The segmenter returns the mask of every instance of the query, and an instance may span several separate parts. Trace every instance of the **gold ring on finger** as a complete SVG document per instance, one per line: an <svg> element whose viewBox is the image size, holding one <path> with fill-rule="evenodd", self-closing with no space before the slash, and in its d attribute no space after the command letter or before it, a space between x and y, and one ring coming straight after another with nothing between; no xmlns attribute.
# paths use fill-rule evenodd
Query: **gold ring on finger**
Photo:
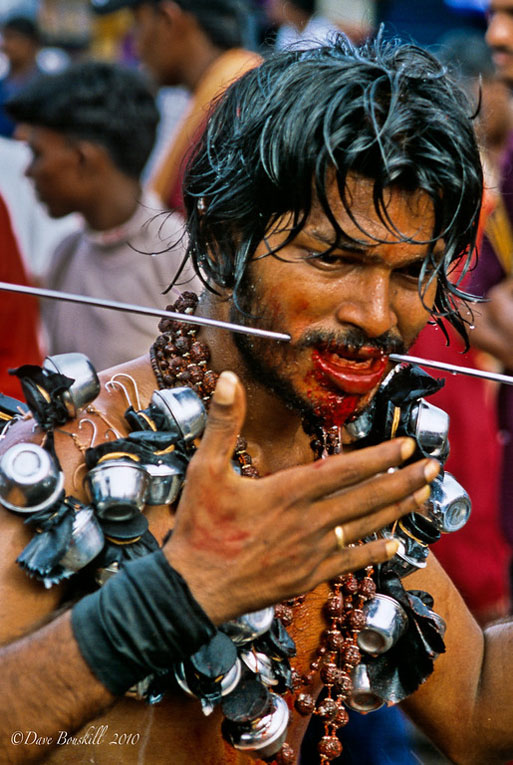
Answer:
<svg viewBox="0 0 513 765"><path fill-rule="evenodd" d="M336 545L338 550L342 550L345 546L343 525L338 525L334 528L334 532L336 537Z"/></svg>

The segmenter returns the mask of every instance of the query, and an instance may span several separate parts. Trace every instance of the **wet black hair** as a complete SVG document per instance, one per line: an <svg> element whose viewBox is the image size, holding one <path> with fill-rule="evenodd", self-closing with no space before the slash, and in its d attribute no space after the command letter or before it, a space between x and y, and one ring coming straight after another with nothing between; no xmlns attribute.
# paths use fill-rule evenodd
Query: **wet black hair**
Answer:
<svg viewBox="0 0 513 765"><path fill-rule="evenodd" d="M466 321L460 313L460 301L471 298L449 279L456 264L462 263L464 272L473 254L481 202L482 172L472 121L471 108L466 97L434 55L414 45L378 39L357 48L341 36L331 44L306 51L289 51L273 56L232 85L218 101L189 164L184 185L190 257L208 288L216 292L216 286L233 290L235 302L244 290L246 272L258 245L283 214L291 212L290 242L303 227L316 197L333 228L333 246L347 238L329 206L327 191L335 168L340 198L351 217L351 205L346 190L346 178L352 171L374 180L374 203L378 216L396 236L402 237L386 213L385 192L392 184L408 191L423 190L434 203L434 232L419 278L420 295L435 278L438 284L432 317L443 327L443 316L466 338ZM446 245L441 259L433 254L434 243L443 237ZM268 254L281 257L276 250Z"/></svg>
<svg viewBox="0 0 513 765"><path fill-rule="evenodd" d="M151 88L142 75L136 71L112 63L89 61L73 65L63 71L53 74L43 74L31 81L22 91L7 101L5 107L8 114L17 122L48 128L73 138L83 139L100 144L105 148L115 165L128 176L138 179L154 145L159 114Z"/></svg>

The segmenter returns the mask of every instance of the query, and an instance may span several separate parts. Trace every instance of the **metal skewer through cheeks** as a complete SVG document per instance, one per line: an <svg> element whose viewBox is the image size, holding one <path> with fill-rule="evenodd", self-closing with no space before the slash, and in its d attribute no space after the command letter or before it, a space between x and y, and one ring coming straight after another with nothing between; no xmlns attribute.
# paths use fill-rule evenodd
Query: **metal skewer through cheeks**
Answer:
<svg viewBox="0 0 513 765"><path fill-rule="evenodd" d="M85 304L112 310L169 318L192 324L203 326L210 326L234 332L288 342L292 338L287 334L250 327L194 315L184 314L165 310L153 307L149 307L51 290L4 282L0 282L0 291L5 291L36 296L42 298ZM513 385L513 377L506 375L452 364L418 357L400 354L390 354L389 359L393 362L405 362L447 371L454 374L460 374L490 380L509 385Z"/></svg>

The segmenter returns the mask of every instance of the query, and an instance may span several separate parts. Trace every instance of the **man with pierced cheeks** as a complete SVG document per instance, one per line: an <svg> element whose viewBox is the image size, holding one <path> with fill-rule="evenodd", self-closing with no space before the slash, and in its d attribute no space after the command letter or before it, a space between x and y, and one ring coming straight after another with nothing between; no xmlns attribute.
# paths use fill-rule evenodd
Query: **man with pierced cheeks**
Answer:
<svg viewBox="0 0 513 765"><path fill-rule="evenodd" d="M296 670L306 673L326 626L322 612L331 578L391 559L398 543L382 538L356 543L425 503L440 464L425 458L393 471L414 454L413 440L400 437L366 449L354 449L344 424L367 406L391 365L388 354L407 350L428 319L451 321L462 333L466 331L457 305L463 296L449 278L451 267L472 253L483 182L468 104L435 60L419 48L379 43L357 51L342 41L330 47L276 55L231 87L216 107L190 165L185 186L190 255L206 286L197 314L290 334L290 342L277 342L203 328L197 337L210 348L209 367L220 375L211 403L207 428L189 467L178 507L147 507L151 532L162 546L158 577L181 575L189 587L189 613L198 631L305 592L289 630L297 645ZM26 578L13 561L30 537L17 516L2 514L0 579L1 583L2 761L16 763L40 759L70 765L92 757L96 763L246 764L252 758L229 747L221 738L219 710L204 718L197 701L176 690L152 708L115 693L107 680L122 654L130 665L144 653L156 662L151 643L163 639L127 616L129 652L118 642L103 662L94 645L105 645L105 630L90 604L122 586L124 605L117 616L104 611L102 618L118 624L143 601L155 619L167 618L166 604L147 578L136 591L125 570L69 610L60 608L78 598L73 585L46 590ZM446 647L428 681L404 703L405 710L453 761L463 763L501 762L513 756L513 690L502 674L513 655L513 626L504 623L482 633L432 554L425 569L408 577L407 589L428 590L447 624ZM38 734L56 738L60 729L84 736L91 726L141 734L138 747L111 747L108 738L93 747L30 747L11 744L12 731L38 728ZM84 458L69 434L78 433L76 420L55 433L56 448L67 478L67 491L87 500L72 483ZM302 421L307 416L341 432L342 451L315 462ZM92 415L102 437L109 424L126 434L124 395L103 388ZM144 357L115 370L132 375L146 406L165 370ZM243 435L259 480L237 475L230 463L239 432ZM29 439L41 443L42 435L30 419L9 429L4 447ZM308 719L293 712L287 739L295 763ZM88 622L74 617L84 605L92 615ZM181 646L183 656L198 648L192 643ZM184 631L183 617L168 628Z"/></svg>

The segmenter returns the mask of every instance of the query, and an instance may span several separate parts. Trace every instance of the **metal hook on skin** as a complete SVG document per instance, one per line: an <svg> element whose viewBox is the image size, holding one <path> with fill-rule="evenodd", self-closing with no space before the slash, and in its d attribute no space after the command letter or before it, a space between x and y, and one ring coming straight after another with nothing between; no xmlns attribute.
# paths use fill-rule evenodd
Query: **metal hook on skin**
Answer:
<svg viewBox="0 0 513 765"><path fill-rule="evenodd" d="M118 433L116 433L112 427L109 427L105 432L104 436L106 441L109 441L116 440L120 437ZM113 438L110 437L110 434L112 434Z"/></svg>
<svg viewBox="0 0 513 765"><path fill-rule="evenodd" d="M127 406L132 406L133 404L127 389L125 385L121 382L119 380L115 380L111 379L105 383L105 389L110 393L117 386L122 390L126 400Z"/></svg>
<svg viewBox="0 0 513 765"><path fill-rule="evenodd" d="M117 384L122 387L128 400L128 403L131 407L133 404L132 400L129 398L126 387L121 383L119 381L117 378L122 377L128 379L131 383L133 387L134 394L135 400L135 407L138 412L141 408L141 405L137 382L130 374L120 372L112 376L110 380L107 382L105 387L109 390L108 386Z"/></svg>
<svg viewBox="0 0 513 765"><path fill-rule="evenodd" d="M92 434L90 442L88 448L92 448L96 440L97 434L97 427L95 422L88 418L84 418L79 421L78 430L82 430L83 425L86 423L92 426Z"/></svg>
<svg viewBox="0 0 513 765"><path fill-rule="evenodd" d="M87 467L85 463L80 463L76 468L73 473L72 480L72 482L74 489L77 489L79 486L77 479L78 475L81 470L86 470L87 472Z"/></svg>

